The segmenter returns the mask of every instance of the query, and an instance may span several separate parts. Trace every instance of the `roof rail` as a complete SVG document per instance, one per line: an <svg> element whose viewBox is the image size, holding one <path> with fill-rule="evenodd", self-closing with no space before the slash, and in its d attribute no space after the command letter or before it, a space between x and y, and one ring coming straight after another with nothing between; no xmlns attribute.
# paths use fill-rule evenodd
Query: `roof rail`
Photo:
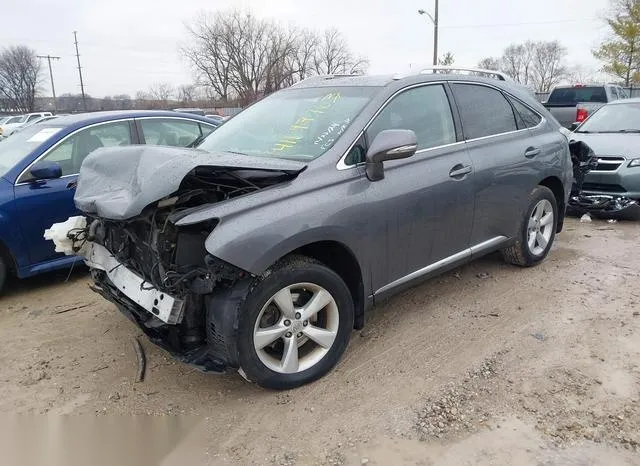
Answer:
<svg viewBox="0 0 640 466"><path fill-rule="evenodd" d="M420 74L436 73L445 74L461 74L466 73L485 76L488 77L492 77L498 80L505 81L512 81L505 73L498 71L479 68L470 68L445 65L438 65L440 66L432 65L434 66L422 67L416 72L412 72L402 75L396 75L394 79L400 79L404 77Z"/></svg>

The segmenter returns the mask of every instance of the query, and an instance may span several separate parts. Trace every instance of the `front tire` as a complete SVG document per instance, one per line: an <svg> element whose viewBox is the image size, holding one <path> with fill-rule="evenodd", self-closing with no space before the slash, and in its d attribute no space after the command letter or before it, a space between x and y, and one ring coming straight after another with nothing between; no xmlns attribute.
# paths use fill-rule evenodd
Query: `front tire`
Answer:
<svg viewBox="0 0 640 466"><path fill-rule="evenodd" d="M339 275L318 261L300 256L291 256L273 267L251 290L240 310L238 337L238 351L240 370L244 377L266 388L279 389L295 388L318 379L330 371L337 363L346 349L354 323L354 305L350 291Z"/></svg>
<svg viewBox="0 0 640 466"><path fill-rule="evenodd" d="M556 199L552 191L544 186L537 186L529 196L529 204L520 225L515 243L501 252L506 262L516 265L527 267L536 265L545 259L554 241L558 219L558 212Z"/></svg>

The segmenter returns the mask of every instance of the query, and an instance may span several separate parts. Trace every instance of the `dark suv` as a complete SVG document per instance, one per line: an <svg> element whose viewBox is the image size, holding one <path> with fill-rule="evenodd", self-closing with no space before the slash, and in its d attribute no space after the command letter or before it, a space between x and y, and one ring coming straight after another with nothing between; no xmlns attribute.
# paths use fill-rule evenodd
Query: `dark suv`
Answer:
<svg viewBox="0 0 640 466"><path fill-rule="evenodd" d="M334 368L347 346L352 329L363 327L365 313L372 305L413 284L490 252L501 251L508 262L529 267L544 259L561 227L573 177L568 142L556 121L526 90L502 79L430 72L404 77L315 77L276 93L250 107L208 136L196 150L142 146L97 150L82 165L75 201L86 216L56 239L60 248L69 235L74 245L66 251L83 254L92 271L96 291L115 304L153 340L180 359L208 371L238 370L244 377L268 388L290 388L315 380Z"/></svg>

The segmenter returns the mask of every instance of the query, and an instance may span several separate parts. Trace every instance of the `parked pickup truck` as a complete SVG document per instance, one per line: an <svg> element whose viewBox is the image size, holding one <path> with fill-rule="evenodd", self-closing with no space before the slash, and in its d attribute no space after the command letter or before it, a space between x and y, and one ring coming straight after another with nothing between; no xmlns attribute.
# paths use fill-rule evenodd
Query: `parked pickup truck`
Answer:
<svg viewBox="0 0 640 466"><path fill-rule="evenodd" d="M558 86L553 89L547 101L542 103L560 123L563 126L570 129L574 123L581 123L592 113L607 103L617 100L629 97L626 90L619 86L614 84L606 84L602 85L572 85Z"/></svg>

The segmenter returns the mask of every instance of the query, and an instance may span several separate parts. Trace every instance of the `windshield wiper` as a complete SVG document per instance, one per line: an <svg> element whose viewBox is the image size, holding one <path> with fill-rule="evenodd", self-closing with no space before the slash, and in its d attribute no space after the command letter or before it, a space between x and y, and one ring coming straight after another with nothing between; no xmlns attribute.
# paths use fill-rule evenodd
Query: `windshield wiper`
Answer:
<svg viewBox="0 0 640 466"><path fill-rule="evenodd" d="M578 133L591 133L591 131L580 130L580 131L577 130L573 132Z"/></svg>
<svg viewBox="0 0 640 466"><path fill-rule="evenodd" d="M191 143L187 146L185 147L190 148L194 148L198 146L206 137L206 135L200 135Z"/></svg>
<svg viewBox="0 0 640 466"><path fill-rule="evenodd" d="M623 129L616 132L623 133L640 133L640 129Z"/></svg>
<svg viewBox="0 0 640 466"><path fill-rule="evenodd" d="M245 156L249 154L247 154L242 152L229 150L224 150L224 152L240 155L245 155Z"/></svg>

